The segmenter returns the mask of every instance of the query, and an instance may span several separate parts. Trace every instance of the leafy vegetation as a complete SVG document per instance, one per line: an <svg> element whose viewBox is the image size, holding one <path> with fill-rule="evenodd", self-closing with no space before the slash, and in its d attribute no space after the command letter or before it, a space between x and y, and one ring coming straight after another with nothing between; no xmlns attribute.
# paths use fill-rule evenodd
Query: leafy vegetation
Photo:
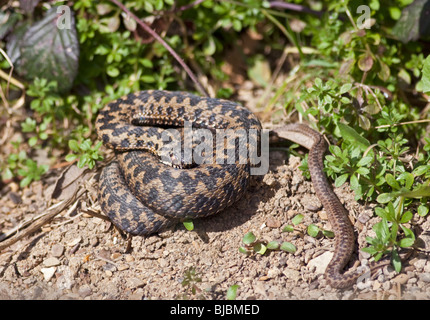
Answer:
<svg viewBox="0 0 430 320"><path fill-rule="evenodd" d="M366 3L357 0L331 1L295 0L294 4L278 1L249 0L237 1L136 0L124 2L129 9L161 37L207 85L217 97L235 98L245 79L250 79L254 89L264 89L264 94L257 100L261 117L277 123L284 121L283 114L291 115L291 121L300 116L331 140L330 153L325 159L326 173L338 187L348 182L358 201L379 203L375 212L382 220L374 226L375 238L368 238L369 246L366 250L377 258L388 252L396 259L399 249L414 245L413 225L416 220L428 215L430 188L430 138L427 132L429 118L427 105L430 88L430 63L426 41L429 31L426 24L419 26L418 22L428 6L428 1L395 0L391 1L375 0ZM134 91L149 89L161 89L195 91L195 87L165 46L159 43L113 1L10 1L3 4L0 16L0 99L0 167L3 184L15 179L22 188L41 178L57 161L72 162L92 168L104 157L94 131L94 121L97 113L107 102ZM255 239L245 244L243 251L247 252L258 244L257 252L282 248L282 244L262 243ZM322 231L310 225L307 231L315 235ZM305 156L302 166L304 174L308 175Z"/></svg>

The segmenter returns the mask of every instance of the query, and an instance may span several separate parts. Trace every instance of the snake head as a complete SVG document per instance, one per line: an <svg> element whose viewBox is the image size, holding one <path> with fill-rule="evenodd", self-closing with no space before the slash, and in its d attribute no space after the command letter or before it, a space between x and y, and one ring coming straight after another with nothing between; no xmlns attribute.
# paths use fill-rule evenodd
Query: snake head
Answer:
<svg viewBox="0 0 430 320"><path fill-rule="evenodd" d="M170 151L163 155L165 156L161 156L161 160L160 160L163 164L179 169L187 169L195 167L195 163L189 163L185 161L185 158L182 152L178 152Z"/></svg>

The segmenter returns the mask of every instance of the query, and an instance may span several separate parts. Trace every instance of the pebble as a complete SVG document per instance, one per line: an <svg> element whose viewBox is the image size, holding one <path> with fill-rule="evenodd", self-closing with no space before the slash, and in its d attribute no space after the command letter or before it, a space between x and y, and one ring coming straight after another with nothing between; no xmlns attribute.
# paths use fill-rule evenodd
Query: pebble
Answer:
<svg viewBox="0 0 430 320"><path fill-rule="evenodd" d="M53 276L55 273L57 268L55 267L50 267L46 268L41 268L40 270L42 273L46 282L50 281L50 280Z"/></svg>
<svg viewBox="0 0 430 320"><path fill-rule="evenodd" d="M54 244L51 249L51 253L53 257L58 257L62 256L62 255L64 252L64 246L63 246L59 244Z"/></svg>
<svg viewBox="0 0 430 320"><path fill-rule="evenodd" d="M121 253L117 252L116 252L111 255L111 259L115 261L115 260L119 259L122 255Z"/></svg>
<svg viewBox="0 0 430 320"><path fill-rule="evenodd" d="M287 278L292 280L297 281L300 279L300 272L296 270L290 268L286 268L282 270L282 272Z"/></svg>
<svg viewBox="0 0 430 320"><path fill-rule="evenodd" d="M320 210L321 206L318 206L310 204L305 204L304 207L307 210L314 212L316 212Z"/></svg>
<svg viewBox="0 0 430 320"><path fill-rule="evenodd" d="M120 271L123 271L129 269L129 265L125 264L119 264L117 268L119 272Z"/></svg>
<svg viewBox="0 0 430 320"><path fill-rule="evenodd" d="M92 247L96 247L99 243L99 241L98 237L95 236L90 239L90 244Z"/></svg>
<svg viewBox="0 0 430 320"><path fill-rule="evenodd" d="M311 259L308 264L308 268L316 267L315 268L315 273L318 274L323 274L325 271L327 267L333 256L333 252L328 251L324 253L315 258Z"/></svg>
<svg viewBox="0 0 430 320"><path fill-rule="evenodd" d="M13 192L9 192L8 197L9 195L10 200L16 205L20 204L22 201L22 200L21 196L17 193L12 191Z"/></svg>
<svg viewBox="0 0 430 320"><path fill-rule="evenodd" d="M267 227L272 228L279 228L281 225L281 221L280 221L277 219L270 217L269 217L266 222Z"/></svg>
<svg viewBox="0 0 430 320"><path fill-rule="evenodd" d="M424 282L430 282L430 273L422 273L424 274L419 274L419 279Z"/></svg>
<svg viewBox="0 0 430 320"><path fill-rule="evenodd" d="M326 211L319 211L318 214L319 218L324 221L328 220L328 217Z"/></svg>
<svg viewBox="0 0 430 320"><path fill-rule="evenodd" d="M409 276L406 274L400 274L394 278L393 281L394 281L402 285L407 283L408 279L409 281Z"/></svg>
<svg viewBox="0 0 430 320"><path fill-rule="evenodd" d="M78 237L74 239L68 243L66 244L70 247L72 247L76 245L82 241L82 237Z"/></svg>
<svg viewBox="0 0 430 320"><path fill-rule="evenodd" d="M57 266L61 264L60 260L55 257L52 257L48 258L43 261L43 265L46 267L52 267Z"/></svg>
<svg viewBox="0 0 430 320"><path fill-rule="evenodd" d="M88 285L85 284L83 285L79 288L78 293L81 298L84 298L92 294L92 290L91 289Z"/></svg>

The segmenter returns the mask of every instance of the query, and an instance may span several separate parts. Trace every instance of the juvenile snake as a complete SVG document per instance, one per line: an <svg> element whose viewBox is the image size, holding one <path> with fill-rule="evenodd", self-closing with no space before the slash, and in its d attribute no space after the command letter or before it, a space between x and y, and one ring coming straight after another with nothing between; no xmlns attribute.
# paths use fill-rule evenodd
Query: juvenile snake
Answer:
<svg viewBox="0 0 430 320"><path fill-rule="evenodd" d="M250 111L231 101L198 97L184 92L152 91L144 91L128 95L110 103L99 113L96 122L97 134L106 146L115 150L117 159L102 170L98 197L103 212L120 228L134 235L145 235L156 232L179 219L200 217L220 212L242 197L248 186L250 164L203 164L197 167L185 169L167 166L159 161L160 151L163 144L162 135L167 126L182 127L185 121L190 121L196 128L261 130L261 126L258 120ZM360 274L343 271L351 256L355 241L353 230L346 211L332 190L323 171L323 157L327 147L325 140L319 133L302 124L291 124L273 130L279 137L288 139L309 149L308 165L315 191L328 214L329 221L335 233L335 244L334 255L326 270L326 280L332 287L343 288L352 286ZM172 164L180 162L183 154L171 155Z"/></svg>

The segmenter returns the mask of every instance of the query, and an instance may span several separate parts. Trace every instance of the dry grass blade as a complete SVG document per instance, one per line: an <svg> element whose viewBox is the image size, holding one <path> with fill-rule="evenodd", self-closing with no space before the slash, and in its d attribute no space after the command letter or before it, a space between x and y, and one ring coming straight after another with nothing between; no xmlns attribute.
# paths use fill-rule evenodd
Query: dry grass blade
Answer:
<svg viewBox="0 0 430 320"><path fill-rule="evenodd" d="M40 228L51 220L57 215L82 196L86 190L82 188L69 198L62 201L53 205L47 209L47 212L38 216L39 219L32 223L26 228L25 232L19 233L9 239L5 240L0 243L0 251L1 251L7 248L28 235L34 232ZM33 219L23 224L28 225ZM14 230L18 232L23 225L20 225L19 229Z"/></svg>

